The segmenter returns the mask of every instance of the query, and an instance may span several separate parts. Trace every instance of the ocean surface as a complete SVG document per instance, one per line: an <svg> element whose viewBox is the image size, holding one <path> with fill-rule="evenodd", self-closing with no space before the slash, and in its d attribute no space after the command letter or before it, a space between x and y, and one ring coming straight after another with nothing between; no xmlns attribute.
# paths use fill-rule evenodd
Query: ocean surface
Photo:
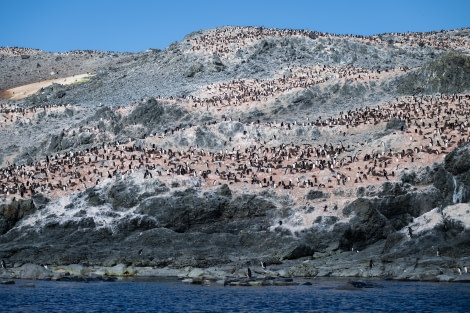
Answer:
<svg viewBox="0 0 470 313"><path fill-rule="evenodd" d="M342 288L347 285L345 280L313 280L312 285L253 287L227 287L211 285L188 285L178 281L127 281L105 282L63 282L18 280L14 285L0 285L0 312L179 312L360 312L470 312L470 284L464 283L397 282L389 281L375 281L378 287L348 290Z"/></svg>

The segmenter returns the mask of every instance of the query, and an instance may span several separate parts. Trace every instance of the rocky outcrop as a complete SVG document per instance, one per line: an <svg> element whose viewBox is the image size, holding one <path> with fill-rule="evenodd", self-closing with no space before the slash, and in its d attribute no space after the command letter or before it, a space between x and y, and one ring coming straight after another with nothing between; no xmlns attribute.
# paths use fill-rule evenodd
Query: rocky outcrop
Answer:
<svg viewBox="0 0 470 313"><path fill-rule="evenodd" d="M266 230L269 226L267 218L277 206L268 199L255 195L241 195L233 198L228 185L223 185L214 192L201 192L192 188L179 191L175 191L168 195L153 195L140 200L135 212L154 218L160 227L167 228L179 233L191 232L214 233L228 233L237 234L241 231L255 231ZM128 193L136 195L136 191Z"/></svg>
<svg viewBox="0 0 470 313"><path fill-rule="evenodd" d="M200 63L197 63L193 65L189 67L189 68L185 74L186 77L190 77L190 78L194 77L197 73L202 72L204 70L204 66Z"/></svg>
<svg viewBox="0 0 470 313"><path fill-rule="evenodd" d="M134 184L129 184L125 181L120 181L115 184L113 184L109 190L107 195L109 199L112 199L112 207L117 210L122 209L128 209L137 205L139 200L138 195L139 187Z"/></svg>
<svg viewBox="0 0 470 313"><path fill-rule="evenodd" d="M402 258L409 256L416 256L419 252L428 257L446 258L446 262L453 260L455 267L463 267L462 263L455 264L457 255L465 255L470 248L468 237L470 230L466 223L466 216L469 209L469 204L458 204L441 209L437 208L416 219L409 225L413 232L411 237L408 232L396 233L388 237L384 247L383 254L383 259ZM462 260L461 262L467 262Z"/></svg>
<svg viewBox="0 0 470 313"><path fill-rule="evenodd" d="M5 233L15 226L17 222L27 216L36 212L36 207L34 204L33 200L15 200L8 204L4 204L0 205L0 235Z"/></svg>
<svg viewBox="0 0 470 313"><path fill-rule="evenodd" d="M470 168L469 164L470 156L470 144L465 145L454 150L446 156L444 166L445 170L452 175L450 179L451 183L450 186L452 186L450 192L452 196L452 203L469 202L470 200Z"/></svg>
<svg viewBox="0 0 470 313"><path fill-rule="evenodd" d="M453 150L445 157L445 161L444 168L450 173L455 176L463 174L470 171L470 144L466 145Z"/></svg>
<svg viewBox="0 0 470 313"><path fill-rule="evenodd" d="M212 64L211 70L217 72L219 72L224 71L224 70L226 67L222 62L220 58L217 54L213 54L212 59L211 66Z"/></svg>
<svg viewBox="0 0 470 313"><path fill-rule="evenodd" d="M361 249L385 238L395 230L389 220L367 199L359 198L343 209L343 214L347 217L351 217L349 224L349 228L346 230L341 239L341 248L345 250L356 249Z"/></svg>
<svg viewBox="0 0 470 313"><path fill-rule="evenodd" d="M304 257L308 257L312 256L315 252L315 250L311 247L304 244L303 244L296 247L291 251L284 256L283 259L289 260L293 260L298 259Z"/></svg>
<svg viewBox="0 0 470 313"><path fill-rule="evenodd" d="M470 57L455 52L451 52L444 55L435 61L428 64L417 70L406 75L399 83L398 90L401 94L422 94L445 93L451 94L462 92L470 88Z"/></svg>
<svg viewBox="0 0 470 313"><path fill-rule="evenodd" d="M433 183L433 185L443 193L444 199L442 206L450 204L453 204L470 201L470 168L468 164L470 153L470 144L467 143L455 149L447 155L442 166L437 167L430 173Z"/></svg>
<svg viewBox="0 0 470 313"><path fill-rule="evenodd" d="M329 198L329 194L320 190L309 190L305 196L305 197L307 200L311 200L325 198Z"/></svg>
<svg viewBox="0 0 470 313"><path fill-rule="evenodd" d="M29 96L26 100L29 104L36 105L47 103L51 100L57 99L61 99L66 96L67 92L67 88L66 86L54 83L50 86L43 88L36 93L36 94Z"/></svg>

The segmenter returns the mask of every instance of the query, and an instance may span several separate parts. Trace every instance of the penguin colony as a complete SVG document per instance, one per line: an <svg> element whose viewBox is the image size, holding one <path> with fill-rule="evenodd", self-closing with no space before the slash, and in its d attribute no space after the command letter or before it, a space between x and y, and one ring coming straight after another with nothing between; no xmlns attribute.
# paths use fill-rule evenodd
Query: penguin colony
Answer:
<svg viewBox="0 0 470 313"><path fill-rule="evenodd" d="M313 120L301 120L297 123L271 122L253 122L245 124L245 132L255 132L257 128L262 127L289 133L294 137L297 128L312 129L339 134L336 140L327 142L313 141L309 143L285 143L277 145L266 142L252 143L215 151L190 146L185 149L165 149L158 146L159 140L170 133L189 132L193 130L178 128L140 141L146 145L137 145L135 140L105 144L81 151L72 151L50 155L31 164L12 164L0 169L0 195L5 202L14 198L28 198L39 192L53 199L75 191L84 190L106 180L133 174L140 175L145 179L154 177L189 176L199 179L203 187L224 184L248 184L252 188L277 188L289 190L311 188L329 191L342 186L352 188L389 181L398 181L401 171L417 166L423 166L441 161L445 155L458 146L470 141L470 127L468 119L470 112L470 95L405 97L381 106L342 112L337 116L323 117ZM370 147L362 142L354 142L354 133L373 127L385 128L391 120L403 121L403 125L390 134L387 143L383 142L377 147ZM23 114L22 112L4 113L5 120L9 120L13 114ZM63 137L69 134L64 129ZM240 134L241 139L248 136ZM397 142L404 145L393 145Z"/></svg>
<svg viewBox="0 0 470 313"><path fill-rule="evenodd" d="M177 135L188 136L194 133L198 125L174 128L142 138L100 144L81 150L64 151L27 164L17 164L7 161L0 170L0 201L5 203L15 199L27 199L38 193L54 199L98 185L108 180L123 179L130 175L148 179L157 178L165 182L178 177L190 177L198 181L202 189L223 184L253 188L272 188L302 198L310 189L321 190L330 195L341 188L355 195L357 188L372 185L380 185L386 181L399 181L402 172L440 162L453 149L470 141L470 94L439 95L407 96L376 106L345 111L333 116L299 117L295 122L279 121L237 121L243 124L244 130L226 142L223 149L211 150L195 146L169 148L161 143L164 138ZM190 110L205 110L215 112L219 120L206 122L204 126L215 130L218 124L232 120L228 117L233 109L263 105L286 93L333 81L342 83L379 80L389 75L410 70L405 68L383 71L349 66L336 67L325 65L306 67L288 66L271 79L240 79L204 86L190 96L163 98L156 95L155 99L162 105L181 105ZM254 43L266 37L334 37L338 35L299 30L281 30L251 27L230 27L210 31L186 40L194 53L216 53L222 57L240 48ZM37 106L25 108L3 103L0 107L0 128L10 129L21 123L34 123L43 114L63 111L67 106ZM449 40L437 40L433 33L396 34L395 45L422 45L458 49L470 49L470 43L466 37L455 37L449 31ZM377 146L358 139L362 133L385 130L392 123L398 123ZM296 133L300 128L305 132L318 131L323 135L317 140L295 142ZM254 134L260 129L267 129L273 133L271 140L258 140ZM361 41L388 44L379 36L363 37L351 36ZM101 130L89 125L81 127L80 131L98 134ZM130 104L125 108L114 108L123 115L129 114L136 104ZM278 142L275 133L294 138L291 142ZM8 53L34 53L16 48L8 48ZM74 129L63 129L61 136L73 136Z"/></svg>

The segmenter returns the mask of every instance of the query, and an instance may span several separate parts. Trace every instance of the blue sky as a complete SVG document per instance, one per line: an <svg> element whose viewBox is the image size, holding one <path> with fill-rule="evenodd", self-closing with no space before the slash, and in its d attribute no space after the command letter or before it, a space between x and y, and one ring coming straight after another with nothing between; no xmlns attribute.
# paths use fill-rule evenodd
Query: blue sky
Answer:
<svg viewBox="0 0 470 313"><path fill-rule="evenodd" d="M326 1L312 0L308 1L295 0L277 1L237 0L227 1L221 0L165 1L135 0L131 1L119 0L0 0L2 10L0 22L0 46L14 46L36 48L47 51L58 52L82 49L113 51L142 51L151 48L163 49L171 43L180 40L187 34L194 31L227 25L306 29L333 33L369 35L387 32L428 31L470 27L470 0L447 0L443 1L423 0L396 0L392 1L378 0L334 0Z"/></svg>

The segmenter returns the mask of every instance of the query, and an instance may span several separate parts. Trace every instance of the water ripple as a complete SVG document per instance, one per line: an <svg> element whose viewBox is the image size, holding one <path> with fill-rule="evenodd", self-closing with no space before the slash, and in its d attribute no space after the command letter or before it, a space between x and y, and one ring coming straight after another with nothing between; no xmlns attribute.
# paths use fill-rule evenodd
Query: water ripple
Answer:
<svg viewBox="0 0 470 313"><path fill-rule="evenodd" d="M314 281L312 286L260 287L233 287L186 285L178 281L152 282L141 282L121 281L113 283L98 282L94 283L58 282L34 281L35 288L22 286L29 282L17 281L15 285L0 285L0 304L3 312L64 312L68 313L81 312L291 312L401 312L405 311L424 312L467 312L470 302L470 284L403 282L379 282L385 288L376 288L345 290L337 289L344 281L327 280L319 282Z"/></svg>

